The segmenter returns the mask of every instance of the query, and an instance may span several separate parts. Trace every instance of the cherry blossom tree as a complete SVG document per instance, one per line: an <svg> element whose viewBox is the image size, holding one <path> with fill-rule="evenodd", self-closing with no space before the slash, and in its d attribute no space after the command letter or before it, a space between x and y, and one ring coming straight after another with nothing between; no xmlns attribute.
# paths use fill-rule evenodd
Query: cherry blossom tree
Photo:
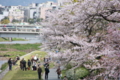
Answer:
<svg viewBox="0 0 120 80"><path fill-rule="evenodd" d="M75 65L74 65L73 69L78 67L82 65L88 69L89 69L92 74L96 70L100 70L100 73L99 73L95 75L91 74L91 75L85 78L87 80L95 80L99 77L102 76L104 79L109 80L115 80L119 77L120 71L120 0L73 0L68 0L68 1L65 5L64 4L60 10L49 13L49 18L47 19L47 23L45 23L44 38L45 36L46 41L43 47L47 49L50 49L51 51L50 54L56 57L64 60L63 62L67 63L72 61ZM52 50L59 50L59 52L57 53L53 52Z"/></svg>

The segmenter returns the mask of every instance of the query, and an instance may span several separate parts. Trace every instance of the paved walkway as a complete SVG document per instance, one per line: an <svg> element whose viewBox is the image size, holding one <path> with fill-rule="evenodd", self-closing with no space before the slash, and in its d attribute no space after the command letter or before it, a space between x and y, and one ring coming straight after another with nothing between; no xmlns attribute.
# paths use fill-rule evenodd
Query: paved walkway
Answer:
<svg viewBox="0 0 120 80"><path fill-rule="evenodd" d="M58 79L57 76L56 69L50 69L50 72L48 76L48 80L60 80L62 79ZM43 79L45 80L45 75L43 75Z"/></svg>

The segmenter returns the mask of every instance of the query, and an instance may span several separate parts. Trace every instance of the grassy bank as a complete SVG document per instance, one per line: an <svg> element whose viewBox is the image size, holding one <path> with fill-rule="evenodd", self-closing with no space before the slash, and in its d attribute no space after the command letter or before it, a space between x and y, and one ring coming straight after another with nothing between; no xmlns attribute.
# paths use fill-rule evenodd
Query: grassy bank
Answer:
<svg viewBox="0 0 120 80"><path fill-rule="evenodd" d="M6 74L2 80L38 80L38 78L37 71L27 70L29 71L24 71L20 70L19 66L19 62L17 63L18 65L17 66L13 66L13 67L12 71L10 71ZM35 51L30 54L24 57L26 61L27 60L31 58L31 56L37 55L37 57L41 58L41 61L43 61L43 58L48 54L46 52L40 51ZM42 64L41 66L43 67Z"/></svg>
<svg viewBox="0 0 120 80"><path fill-rule="evenodd" d="M12 41L27 41L25 39L19 38L12 38ZM0 38L0 42L6 41L10 41L9 38Z"/></svg>
<svg viewBox="0 0 120 80"><path fill-rule="evenodd" d="M0 73L5 70L8 66L8 65L9 64L5 63L1 66L0 70L2 70Z"/></svg>
<svg viewBox="0 0 120 80"><path fill-rule="evenodd" d="M17 55L21 56L26 54L32 51L37 50L40 48L38 47L42 44L0 44L0 56L7 57L12 57L13 58L17 56Z"/></svg>

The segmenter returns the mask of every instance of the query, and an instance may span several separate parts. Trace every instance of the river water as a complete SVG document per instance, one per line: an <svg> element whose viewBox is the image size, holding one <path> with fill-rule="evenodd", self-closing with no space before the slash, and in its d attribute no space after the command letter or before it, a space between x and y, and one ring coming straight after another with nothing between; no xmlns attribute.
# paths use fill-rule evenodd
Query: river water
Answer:
<svg viewBox="0 0 120 80"><path fill-rule="evenodd" d="M8 61L6 60L2 60L1 62L0 60L0 65L4 64L4 63Z"/></svg>

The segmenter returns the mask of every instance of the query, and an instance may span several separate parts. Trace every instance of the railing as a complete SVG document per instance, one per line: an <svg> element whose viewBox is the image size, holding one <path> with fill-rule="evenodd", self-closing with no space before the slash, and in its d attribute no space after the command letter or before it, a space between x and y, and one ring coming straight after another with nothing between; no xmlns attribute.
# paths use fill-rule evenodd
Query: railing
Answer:
<svg viewBox="0 0 120 80"><path fill-rule="evenodd" d="M29 28L10 28L4 27L6 28L0 28L0 32L34 32L32 33L37 32L41 32L41 29L35 29L31 28L33 29Z"/></svg>

